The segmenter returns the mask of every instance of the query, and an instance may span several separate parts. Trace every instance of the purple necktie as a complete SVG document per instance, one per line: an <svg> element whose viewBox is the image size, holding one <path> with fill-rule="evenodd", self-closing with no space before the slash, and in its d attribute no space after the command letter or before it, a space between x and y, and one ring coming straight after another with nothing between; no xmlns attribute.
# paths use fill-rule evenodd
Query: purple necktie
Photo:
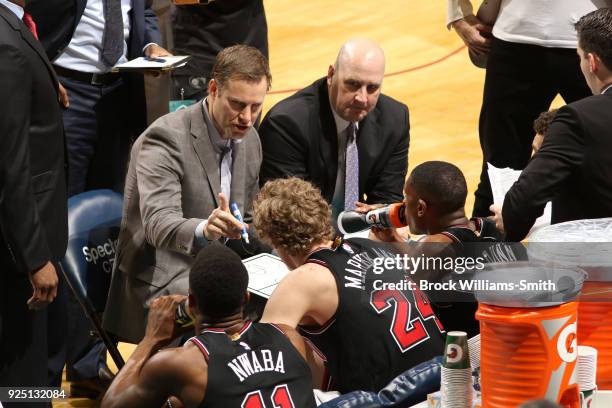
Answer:
<svg viewBox="0 0 612 408"><path fill-rule="evenodd" d="M356 207L355 202L358 201L359 195L359 160L356 139L356 127L354 122L351 122L346 131L347 139L345 161L345 183L344 206L344 210L352 210Z"/></svg>

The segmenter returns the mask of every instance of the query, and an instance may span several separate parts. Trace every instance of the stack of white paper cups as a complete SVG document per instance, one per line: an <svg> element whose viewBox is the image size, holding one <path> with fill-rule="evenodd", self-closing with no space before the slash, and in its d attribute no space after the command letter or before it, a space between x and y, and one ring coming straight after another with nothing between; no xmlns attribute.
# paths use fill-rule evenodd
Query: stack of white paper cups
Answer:
<svg viewBox="0 0 612 408"><path fill-rule="evenodd" d="M467 338L467 333L458 331L452 331L447 334L443 363L441 373L441 405L445 408L461 408L472 407L473 395L472 375Z"/></svg>
<svg viewBox="0 0 612 408"><path fill-rule="evenodd" d="M475 391L481 391L480 376L480 334L479 334L469 339L468 340L469 358L472 371L473 381L473 386Z"/></svg>
<svg viewBox="0 0 612 408"><path fill-rule="evenodd" d="M596 388L597 349L587 346L578 346L577 365L577 381L579 386L580 394L581 406L585 408L590 407Z"/></svg>
<svg viewBox="0 0 612 408"><path fill-rule="evenodd" d="M469 357L472 370L475 370L480 367L480 334L479 334L469 339L468 338Z"/></svg>

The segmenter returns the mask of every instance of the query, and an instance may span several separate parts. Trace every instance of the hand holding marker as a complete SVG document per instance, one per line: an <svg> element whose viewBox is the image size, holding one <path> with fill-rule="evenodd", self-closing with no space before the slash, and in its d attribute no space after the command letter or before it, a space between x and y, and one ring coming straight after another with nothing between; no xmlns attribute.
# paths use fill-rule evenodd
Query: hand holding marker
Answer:
<svg viewBox="0 0 612 408"><path fill-rule="evenodd" d="M233 215L237 220L243 224L241 235L242 239L248 244L250 243L249 240L248 234L245 226L244 225L243 219L241 213L237 204L233 202L233 203L230 204L230 210Z"/></svg>

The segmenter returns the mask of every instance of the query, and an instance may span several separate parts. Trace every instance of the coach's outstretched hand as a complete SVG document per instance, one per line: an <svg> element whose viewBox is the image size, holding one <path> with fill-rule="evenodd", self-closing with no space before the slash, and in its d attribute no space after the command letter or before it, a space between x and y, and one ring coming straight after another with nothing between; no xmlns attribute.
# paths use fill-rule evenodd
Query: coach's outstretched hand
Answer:
<svg viewBox="0 0 612 408"><path fill-rule="evenodd" d="M214 210L209 217L203 231L204 236L210 241L225 237L233 239L240 239L243 224L234 217L230 211L228 198L223 193L219 193L218 198L219 207ZM245 224L247 229L248 225Z"/></svg>

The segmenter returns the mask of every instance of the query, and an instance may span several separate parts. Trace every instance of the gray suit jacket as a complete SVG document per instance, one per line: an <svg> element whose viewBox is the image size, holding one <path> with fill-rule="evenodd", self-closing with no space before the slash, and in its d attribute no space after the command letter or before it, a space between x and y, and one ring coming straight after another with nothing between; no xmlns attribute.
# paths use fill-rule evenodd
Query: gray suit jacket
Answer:
<svg viewBox="0 0 612 408"><path fill-rule="evenodd" d="M123 215L111 285L103 323L105 328L127 342L139 342L144 334L149 301L159 296L176 293L187 294L189 269L199 248L193 239L196 226L218 206L217 197L220 191L220 174L219 167L206 126L202 104L198 103L183 110L168 114L155 121L137 140L133 147L125 186ZM252 202L258 191L258 177L262 156L260 140L253 128L239 144L234 144L231 190L231 201L236 202L244 215L244 222L252 222Z"/></svg>

